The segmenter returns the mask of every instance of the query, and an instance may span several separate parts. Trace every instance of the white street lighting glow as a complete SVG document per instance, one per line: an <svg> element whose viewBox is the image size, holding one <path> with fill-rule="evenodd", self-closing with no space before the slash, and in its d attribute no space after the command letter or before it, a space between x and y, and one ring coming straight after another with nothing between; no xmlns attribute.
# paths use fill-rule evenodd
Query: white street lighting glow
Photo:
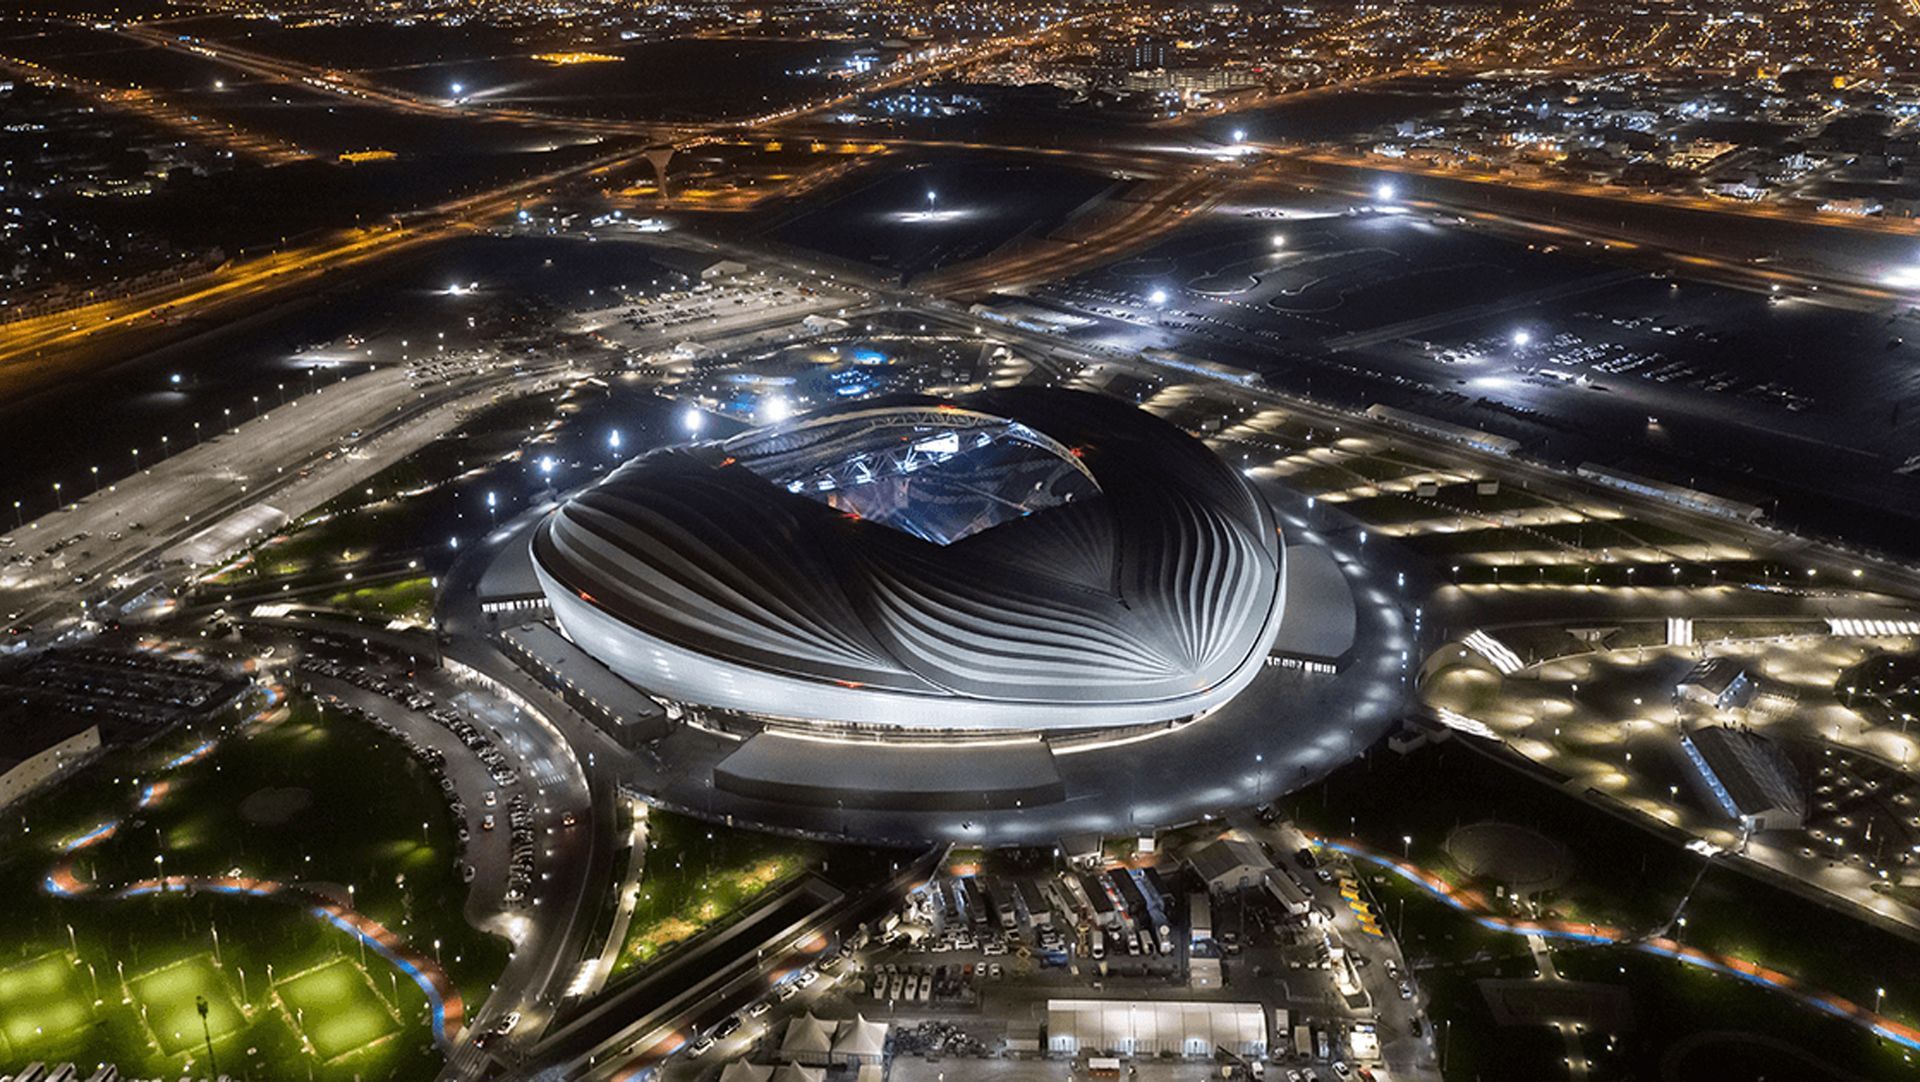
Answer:
<svg viewBox="0 0 1920 1082"><path fill-rule="evenodd" d="M1246 133L1244 129L1235 129L1232 133L1232 139L1235 144L1244 143L1246 139Z"/></svg>
<svg viewBox="0 0 1920 1082"><path fill-rule="evenodd" d="M1523 328L1513 331L1512 340L1514 347L1523 348L1530 344L1531 340L1531 333Z"/></svg>
<svg viewBox="0 0 1920 1082"><path fill-rule="evenodd" d="M704 416L698 408L689 405L682 413L682 426L690 434L698 433L704 425Z"/></svg>
<svg viewBox="0 0 1920 1082"><path fill-rule="evenodd" d="M451 90L454 95L460 95L463 91L463 84L457 82L451 83Z"/></svg>
<svg viewBox="0 0 1920 1082"><path fill-rule="evenodd" d="M610 448L616 450L621 446L622 438L621 432L616 428L609 433L608 442Z"/></svg>
<svg viewBox="0 0 1920 1082"><path fill-rule="evenodd" d="M1382 182L1376 188L1376 197L1383 202L1389 202L1395 199L1396 193L1396 189L1394 184L1390 182Z"/></svg>
<svg viewBox="0 0 1920 1082"><path fill-rule="evenodd" d="M1152 304L1157 305L1162 305L1166 303L1168 299L1168 295L1165 289L1156 288L1151 293L1149 299Z"/></svg>
<svg viewBox="0 0 1920 1082"><path fill-rule="evenodd" d="M1284 235L1275 233L1271 239L1272 247L1276 249L1284 248L1288 242Z"/></svg>
<svg viewBox="0 0 1920 1082"><path fill-rule="evenodd" d="M788 419L792 413L792 406L784 397L772 396L762 401L759 412L761 420L771 423L777 423Z"/></svg>

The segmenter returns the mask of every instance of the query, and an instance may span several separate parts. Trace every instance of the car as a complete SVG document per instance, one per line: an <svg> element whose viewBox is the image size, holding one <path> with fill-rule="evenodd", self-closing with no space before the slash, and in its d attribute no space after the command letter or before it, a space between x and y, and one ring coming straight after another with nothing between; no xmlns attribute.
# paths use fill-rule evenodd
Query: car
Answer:
<svg viewBox="0 0 1920 1082"><path fill-rule="evenodd" d="M689 1057L697 1059L704 1055L714 1047L717 1041L710 1035L702 1037L691 1046L688 1053Z"/></svg>
<svg viewBox="0 0 1920 1082"><path fill-rule="evenodd" d="M497 791L489 790L484 794L484 804L489 807L495 806L497 802Z"/></svg>
<svg viewBox="0 0 1920 1082"><path fill-rule="evenodd" d="M476 871L473 865L463 863L461 873L463 883L469 883L473 882L476 876Z"/></svg>
<svg viewBox="0 0 1920 1082"><path fill-rule="evenodd" d="M810 987L818 978L818 973L811 969L803 969L795 980L795 982L799 987L804 988Z"/></svg>
<svg viewBox="0 0 1920 1082"><path fill-rule="evenodd" d="M1295 859L1301 868L1310 870L1318 867L1318 860L1310 847L1303 847L1295 853Z"/></svg>
<svg viewBox="0 0 1920 1082"><path fill-rule="evenodd" d="M1352 1077L1352 1070L1343 1060L1335 1060L1331 1066L1335 1075L1342 1079L1346 1079Z"/></svg>
<svg viewBox="0 0 1920 1082"><path fill-rule="evenodd" d="M989 966L989 979L999 981L1003 975L1002 966L998 963L994 963Z"/></svg>
<svg viewBox="0 0 1920 1082"><path fill-rule="evenodd" d="M570 828L576 825L577 818L574 812L568 811L562 816L560 825L564 828Z"/></svg>
<svg viewBox="0 0 1920 1082"><path fill-rule="evenodd" d="M755 1002L745 1009L745 1015L749 1018L758 1018L768 1013L771 1009L771 1003L763 998Z"/></svg>
<svg viewBox="0 0 1920 1082"><path fill-rule="evenodd" d="M494 830L496 826L495 816L490 813L483 816L481 823L482 830L490 831Z"/></svg>
<svg viewBox="0 0 1920 1082"><path fill-rule="evenodd" d="M1331 884L1334 877L1329 869L1323 867L1315 869L1315 876L1322 884Z"/></svg>
<svg viewBox="0 0 1920 1082"><path fill-rule="evenodd" d="M794 982L787 982L778 986L773 993L776 1001L783 1002L798 994L800 988Z"/></svg>
<svg viewBox="0 0 1920 1082"><path fill-rule="evenodd" d="M714 1027L711 1035L716 1039L723 1040L731 1036L741 1028L743 1021L739 1015L731 1015Z"/></svg>
<svg viewBox="0 0 1920 1082"><path fill-rule="evenodd" d="M1411 1000L1415 994L1412 985L1406 981L1401 981L1398 985L1398 991L1399 997L1403 1000Z"/></svg>

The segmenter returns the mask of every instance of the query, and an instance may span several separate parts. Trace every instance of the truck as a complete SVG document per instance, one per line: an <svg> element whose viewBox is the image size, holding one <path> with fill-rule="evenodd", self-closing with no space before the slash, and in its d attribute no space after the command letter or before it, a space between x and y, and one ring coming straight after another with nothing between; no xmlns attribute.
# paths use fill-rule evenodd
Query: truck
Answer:
<svg viewBox="0 0 1920 1082"><path fill-rule="evenodd" d="M1310 1056L1313 1050L1312 1035L1310 1027L1303 1023L1294 1026L1293 1033L1293 1046L1296 1053L1301 1055Z"/></svg>
<svg viewBox="0 0 1920 1082"><path fill-rule="evenodd" d="M1018 880L1018 895L1027 915L1027 922L1036 929L1051 926L1051 910L1038 884L1029 879Z"/></svg>
<svg viewBox="0 0 1920 1082"><path fill-rule="evenodd" d="M1108 877L1112 882L1114 891L1128 915L1134 923L1144 926L1151 926L1151 919L1145 899L1129 870L1122 868L1113 870Z"/></svg>
<svg viewBox="0 0 1920 1082"><path fill-rule="evenodd" d="M1115 928L1118 924L1118 915L1115 907L1109 897L1106 889L1097 878L1083 873L1079 878L1081 888L1092 909L1094 926L1103 929Z"/></svg>
<svg viewBox="0 0 1920 1082"><path fill-rule="evenodd" d="M1061 890L1070 901L1083 929L1096 927L1098 923L1098 913L1091 901L1090 897L1078 875L1071 873L1063 873L1059 882Z"/></svg>
<svg viewBox="0 0 1920 1082"><path fill-rule="evenodd" d="M1147 918L1153 930L1161 954L1171 954L1174 948L1171 925L1161 894L1153 888L1145 875L1139 869L1132 872L1135 885L1147 912Z"/></svg>
<svg viewBox="0 0 1920 1082"><path fill-rule="evenodd" d="M1296 916L1305 916L1312 909L1312 897L1298 881L1285 869L1271 868L1265 873L1264 884L1268 892L1289 915Z"/></svg>
<svg viewBox="0 0 1920 1082"><path fill-rule="evenodd" d="M994 879L993 884L993 895L996 914L1001 928L1006 931L1015 930L1018 926L1018 920L1016 904L1016 891L1012 884L1003 879Z"/></svg>
<svg viewBox="0 0 1920 1082"><path fill-rule="evenodd" d="M1195 945L1210 941L1213 937L1209 895L1204 892L1197 892L1190 895L1188 905L1190 929L1190 942Z"/></svg>
<svg viewBox="0 0 1920 1082"><path fill-rule="evenodd" d="M1052 909L1057 911L1065 924L1084 929L1085 923L1081 918L1069 892L1057 881L1049 880L1041 884L1041 889Z"/></svg>

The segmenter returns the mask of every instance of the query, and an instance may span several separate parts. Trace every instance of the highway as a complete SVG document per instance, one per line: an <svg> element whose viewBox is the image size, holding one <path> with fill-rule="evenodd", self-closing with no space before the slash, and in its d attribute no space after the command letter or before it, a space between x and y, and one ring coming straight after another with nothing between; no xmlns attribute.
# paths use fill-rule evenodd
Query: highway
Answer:
<svg viewBox="0 0 1920 1082"><path fill-rule="evenodd" d="M322 242L231 263L203 276L71 310L0 324L0 388L19 393L21 382L33 384L58 375L76 362L71 357L54 366L52 356L77 347L98 349L117 336L142 331L159 331L180 321L223 311L246 302L260 302L333 273L477 229L513 210L519 201L544 195L552 186L572 178L589 176L630 159L624 149L564 167L476 195L461 197L410 215L402 222L346 231Z"/></svg>
<svg viewBox="0 0 1920 1082"><path fill-rule="evenodd" d="M403 93L350 71L290 60L234 44L168 33L166 19L121 22L110 27L115 33L149 47L186 51L256 77L335 94L404 113L507 123L661 142L674 142L698 138L720 130L758 128L831 110L865 95L916 82L935 79L1017 48L1029 48L1092 17L1090 13L1061 20L1036 31L986 39L976 45L949 47L912 62L896 64L878 78L855 82L847 91L762 114L703 123L679 123L588 117L493 105L482 100Z"/></svg>
<svg viewBox="0 0 1920 1082"><path fill-rule="evenodd" d="M641 148L628 144L608 154L407 215L406 221L342 233L325 241L230 264L201 277L134 295L6 324L0 343L0 387L29 375L36 382L59 377L79 364L62 352L95 351L131 328L155 327L260 300L344 270L481 226L557 186L639 161ZM1710 254L1727 238L1691 231L1662 243L1644 230L1555 222L1544 209L1512 204L1526 189L1423 174L1426 186L1405 205L1446 212L1542 236L1598 241L1625 253L1681 266L1688 274L1762 288L1783 285L1830 302L1882 305L1912 298L1875 281L1879 265L1808 266L1804 262L1756 261L1738 241L1739 255ZM1371 200L1378 163L1351 165L1284 145L1236 150L1204 140L1172 143L1148 134L1130 145L1047 146L885 136L869 140L890 149L956 149L1036 154L1097 168L1184 176L1210 160L1249 177L1296 182ZM1035 281L1099 264L1103 255L1133 248L1170 230L1178 221L1164 216L1169 208L1184 216L1205 203L1206 195L1174 189L1097 234L1060 245L1009 253L1005 264L946 269L928 288L960 296ZM1803 221L1716 201L1694 199L1681 208L1710 222L1760 221L1794 230L1775 243L1852 251L1858 246L1825 244L1826 237L1901 236L1874 223L1840 220ZM762 127L767 135L806 135L806 119L845 100L845 95L763 117L690 129L624 124L616 133L639 139L701 140L706 133ZM259 73L307 84L333 73L247 52L196 43L218 59L257 66ZM849 93L862 93L917 80L1031 41L1024 39L987 42L973 53L894 73ZM1628 199L1607 188L1577 193L1596 204L1644 212L1673 210L1662 201ZM128 23L118 29L150 44L181 45L152 23ZM384 103L394 108L447 110L446 103L399 98ZM541 115L540 123L582 123ZM462 116L485 117L497 114L468 110ZM1324 86L1301 93L1332 93Z"/></svg>
<svg viewBox="0 0 1920 1082"><path fill-rule="evenodd" d="M149 91L117 87L61 73L24 59L0 55L0 71L31 83L56 85L92 98L108 108L126 112L173 131L201 146L223 149L242 158L270 164L283 164L305 160L312 156L300 148L282 140L252 132L172 104Z"/></svg>

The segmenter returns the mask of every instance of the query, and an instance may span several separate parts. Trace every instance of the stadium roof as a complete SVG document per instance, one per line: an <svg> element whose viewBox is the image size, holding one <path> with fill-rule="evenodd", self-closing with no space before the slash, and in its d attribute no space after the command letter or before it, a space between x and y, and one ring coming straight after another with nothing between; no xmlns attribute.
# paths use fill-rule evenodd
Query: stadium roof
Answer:
<svg viewBox="0 0 1920 1082"><path fill-rule="evenodd" d="M760 715L907 727L1055 728L1137 723L1190 715L1227 698L1252 677L1272 641L1280 618L1282 552L1270 512L1238 475L1182 431L1120 401L1077 392L1016 387L949 402L920 398L861 404L750 431L727 441L671 448L632 460L549 516L533 536L534 564L568 636L625 678L667 698Z"/></svg>

